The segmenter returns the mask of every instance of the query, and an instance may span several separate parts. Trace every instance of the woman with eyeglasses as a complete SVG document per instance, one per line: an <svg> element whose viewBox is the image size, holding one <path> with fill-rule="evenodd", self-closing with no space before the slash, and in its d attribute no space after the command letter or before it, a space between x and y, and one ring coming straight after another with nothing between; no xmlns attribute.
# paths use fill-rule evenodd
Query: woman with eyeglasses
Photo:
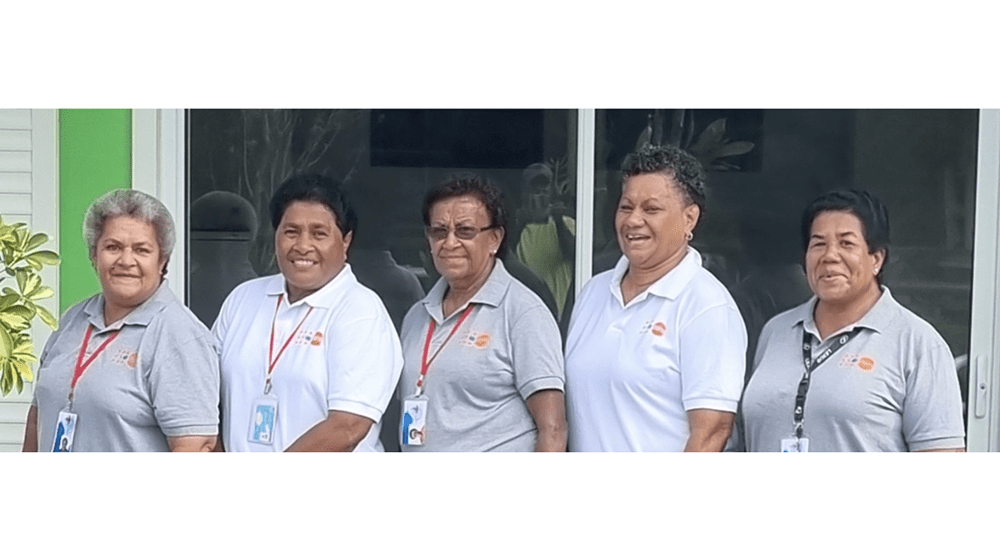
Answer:
<svg viewBox="0 0 1000 560"><path fill-rule="evenodd" d="M412 307L401 324L404 367L399 389L402 408L399 434L402 451L565 451L567 439L564 398L564 369L558 325L540 298L509 274L496 255L503 255L506 238L506 219L500 191L493 183L475 175L451 176L429 191L423 203L423 219L432 259L441 277L425 298Z"/></svg>

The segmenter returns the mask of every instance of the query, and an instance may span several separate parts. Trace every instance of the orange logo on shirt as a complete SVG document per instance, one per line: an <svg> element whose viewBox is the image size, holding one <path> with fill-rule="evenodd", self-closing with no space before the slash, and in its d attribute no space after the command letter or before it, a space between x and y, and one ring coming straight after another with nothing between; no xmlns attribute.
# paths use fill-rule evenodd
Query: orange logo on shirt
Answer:
<svg viewBox="0 0 1000 560"><path fill-rule="evenodd" d="M651 326L651 330L652 334L656 336L663 336L666 331L666 325L662 322L657 322Z"/></svg>
<svg viewBox="0 0 1000 560"><path fill-rule="evenodd" d="M322 342L323 336L321 332L316 332L313 336L310 342L311 345L316 346L320 346L321 342Z"/></svg>
<svg viewBox="0 0 1000 560"><path fill-rule="evenodd" d="M875 366L875 362L873 358L866 356L859 358L857 366L864 371L869 371L873 370Z"/></svg>
<svg viewBox="0 0 1000 560"><path fill-rule="evenodd" d="M137 364L137 353L131 353L128 357L126 362L127 366L131 368L135 368Z"/></svg>
<svg viewBox="0 0 1000 560"><path fill-rule="evenodd" d="M487 346L489 342L489 338L490 338L488 334L482 334L476 337L475 344L476 348L483 348Z"/></svg>

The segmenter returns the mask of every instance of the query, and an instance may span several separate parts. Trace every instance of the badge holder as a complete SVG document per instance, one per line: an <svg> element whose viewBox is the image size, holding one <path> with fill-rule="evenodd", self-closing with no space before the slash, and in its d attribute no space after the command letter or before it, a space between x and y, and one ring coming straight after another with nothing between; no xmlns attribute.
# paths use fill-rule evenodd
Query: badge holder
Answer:
<svg viewBox="0 0 1000 560"><path fill-rule="evenodd" d="M790 452L809 452L809 438L802 438L791 437L781 439L781 453Z"/></svg>
<svg viewBox="0 0 1000 560"><path fill-rule="evenodd" d="M415 395L408 398L404 399L400 425L400 443L404 446L421 446L425 444L426 433L425 431L428 406L428 398L422 395Z"/></svg>
<svg viewBox="0 0 1000 560"><path fill-rule="evenodd" d="M71 452L77 423L77 414L73 413L66 409L59 411L55 433L53 439L52 452Z"/></svg>
<svg viewBox="0 0 1000 560"><path fill-rule="evenodd" d="M253 443L271 445L274 440L274 433L276 426L278 407L278 399L269 393L270 386L268 386L263 395L252 402L251 415L249 425L248 442Z"/></svg>

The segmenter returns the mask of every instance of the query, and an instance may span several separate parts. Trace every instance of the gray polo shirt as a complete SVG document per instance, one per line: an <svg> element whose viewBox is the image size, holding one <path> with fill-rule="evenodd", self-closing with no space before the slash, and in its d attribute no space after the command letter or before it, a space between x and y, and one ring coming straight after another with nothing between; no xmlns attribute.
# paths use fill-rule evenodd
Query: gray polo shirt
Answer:
<svg viewBox="0 0 1000 560"><path fill-rule="evenodd" d="M424 386L428 404L425 446L403 446L403 451L533 451L537 438L537 430L525 402L531 394L544 389L564 390L565 377L560 334L555 320L540 298L508 273L498 259L488 280L470 301L476 307L430 366ZM414 394L421 367L422 353L431 320L437 324L429 347L432 355L446 339L465 309L460 309L447 318L442 315L442 302L447 283L440 278L427 296L412 307L403 320L401 339L405 363L399 389L402 400Z"/></svg>
<svg viewBox="0 0 1000 560"><path fill-rule="evenodd" d="M103 317L104 297L97 295L71 308L62 317L60 327L49 339L41 355L33 403L38 409L38 442L40 450L50 451L59 411L67 407L70 385L79 351L89 324L95 326L85 354L85 360L116 331L121 332L83 373L76 386L73 409L79 418L73 445L74 451L169 451L167 436L216 435L219 427L219 374L218 355L212 334L174 295L164 281L151 298L113 325L105 325Z"/></svg>
<svg viewBox="0 0 1000 560"><path fill-rule="evenodd" d="M798 385L803 375L802 344L803 329L811 335L813 358L829 347L839 335L860 327L860 332L814 371L805 404L804 437L809 438L809 451L912 451L964 447L961 397L953 357L946 343L931 325L896 302L887 287L872 309L860 321L833 334L821 343L813 317L816 298L772 318L762 332L755 359L754 372L744 394L742 408L747 451L780 451L780 440L793 436L793 409Z"/></svg>

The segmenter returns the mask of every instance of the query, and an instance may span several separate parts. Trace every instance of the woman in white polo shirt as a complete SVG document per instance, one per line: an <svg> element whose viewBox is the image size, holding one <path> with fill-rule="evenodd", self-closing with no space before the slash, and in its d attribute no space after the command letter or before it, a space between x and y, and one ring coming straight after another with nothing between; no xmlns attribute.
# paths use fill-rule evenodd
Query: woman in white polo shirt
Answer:
<svg viewBox="0 0 1000 560"><path fill-rule="evenodd" d="M646 146L623 160L623 190L615 217L617 239L623 255L614 269L593 277L582 290L572 315L566 348L569 447L571 451L721 451L729 437L743 384L746 332L738 308L724 286L702 266L701 255L688 245L705 209L705 173L696 159L675 146Z"/></svg>
<svg viewBox="0 0 1000 560"><path fill-rule="evenodd" d="M801 230L807 281L815 296L810 301L774 317L763 328L755 358L754 371L744 394L742 411L747 451L960 451L964 449L964 428L960 390L952 353L943 338L928 323L896 302L882 280L888 260L889 230L888 210L878 198L866 191L844 190L824 194L811 203L802 214Z"/></svg>
<svg viewBox="0 0 1000 560"><path fill-rule="evenodd" d="M271 221L275 231L275 256L280 273L241 284L227 297L212 329L221 347L222 388L222 441L225 451L382 451L378 436L381 417L397 383L402 363L399 342L390 318L377 294L358 283L345 259L356 225L355 214L335 181L317 174L291 177L280 186L270 201Z"/></svg>
<svg viewBox="0 0 1000 560"><path fill-rule="evenodd" d="M563 359L559 329L550 311L538 296L508 273L497 255L505 253L506 221L500 190L491 182L473 174L449 177L425 195L423 217L432 260L441 277L425 298L413 306L404 319L401 330L405 364L400 386L402 406L400 438L402 451L566 451Z"/></svg>

